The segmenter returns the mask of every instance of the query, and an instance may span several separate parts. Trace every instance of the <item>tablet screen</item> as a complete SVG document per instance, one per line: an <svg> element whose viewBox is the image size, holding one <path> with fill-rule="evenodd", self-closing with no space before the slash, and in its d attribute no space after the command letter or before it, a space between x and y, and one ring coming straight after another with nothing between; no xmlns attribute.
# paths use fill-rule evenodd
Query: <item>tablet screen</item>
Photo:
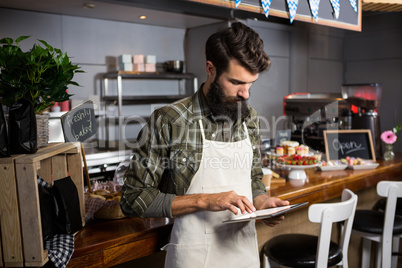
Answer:
<svg viewBox="0 0 402 268"><path fill-rule="evenodd" d="M246 221L262 219L270 218L280 216L289 212L297 208L304 206L308 204L308 202L303 202L305 203L299 203L281 207L271 208L260 210L255 211L255 212L250 214L246 213L242 215L233 215L233 217L227 220L223 221L223 223L230 223Z"/></svg>

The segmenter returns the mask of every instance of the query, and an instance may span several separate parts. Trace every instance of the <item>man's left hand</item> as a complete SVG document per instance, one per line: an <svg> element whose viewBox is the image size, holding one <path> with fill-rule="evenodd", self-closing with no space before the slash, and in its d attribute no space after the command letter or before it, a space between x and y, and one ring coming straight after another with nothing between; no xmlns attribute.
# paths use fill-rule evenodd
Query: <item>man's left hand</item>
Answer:
<svg viewBox="0 0 402 268"><path fill-rule="evenodd" d="M256 208L258 210L276 207L285 206L290 205L289 201L285 201L280 199L276 197L269 197L266 195L258 195L254 200L254 205ZM284 220L284 215L276 217L262 220L265 224L271 227L273 227L278 224L283 220Z"/></svg>

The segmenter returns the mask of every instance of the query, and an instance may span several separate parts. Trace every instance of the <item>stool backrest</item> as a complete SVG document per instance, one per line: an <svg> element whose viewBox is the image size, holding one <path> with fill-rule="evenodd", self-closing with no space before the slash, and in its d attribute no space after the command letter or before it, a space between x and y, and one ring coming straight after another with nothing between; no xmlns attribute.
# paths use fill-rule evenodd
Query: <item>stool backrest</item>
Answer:
<svg viewBox="0 0 402 268"><path fill-rule="evenodd" d="M382 242L382 252L392 252L393 227L395 218L396 210L397 199L402 197L402 181L380 181L377 185L377 191L378 195L382 197L386 197L387 199L385 210L384 223ZM387 258L386 261L390 261Z"/></svg>
<svg viewBox="0 0 402 268"><path fill-rule="evenodd" d="M344 223L342 230L340 246L342 249L343 258L342 262L344 267L348 267L347 261L348 259L348 249L352 227L358 198L353 192L345 188L342 193L342 201L337 203L319 204L314 204L309 207L308 215L310 222L321 223L320 228L319 239L317 247L316 267L327 267L331 237L333 223L343 221Z"/></svg>

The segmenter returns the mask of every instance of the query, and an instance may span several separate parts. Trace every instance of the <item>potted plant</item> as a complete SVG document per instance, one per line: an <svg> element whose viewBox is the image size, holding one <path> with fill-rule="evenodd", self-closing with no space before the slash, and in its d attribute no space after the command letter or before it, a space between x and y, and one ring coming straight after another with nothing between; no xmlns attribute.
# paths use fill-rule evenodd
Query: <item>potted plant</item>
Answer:
<svg viewBox="0 0 402 268"><path fill-rule="evenodd" d="M29 50L24 52L19 46L20 42L31 36L20 36L15 41L10 38L4 38L0 40L0 96L3 104L9 107L18 100L22 99L26 99L32 102L36 115L41 115L48 108L52 106L56 102L62 102L68 100L71 95L67 93L68 85L73 85L80 86L72 80L76 72L83 72L77 64L72 64L69 57L59 49L53 47L43 40L38 40L43 46L36 44ZM47 122L44 126L48 129ZM42 145L38 144L39 148Z"/></svg>

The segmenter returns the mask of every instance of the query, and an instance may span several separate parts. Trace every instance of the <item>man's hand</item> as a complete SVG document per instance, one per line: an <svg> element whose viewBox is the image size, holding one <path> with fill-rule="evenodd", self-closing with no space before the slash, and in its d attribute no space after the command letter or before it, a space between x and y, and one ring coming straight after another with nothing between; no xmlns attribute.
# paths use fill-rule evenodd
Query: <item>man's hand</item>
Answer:
<svg viewBox="0 0 402 268"><path fill-rule="evenodd" d="M211 194L205 198L205 202L208 204L206 210L213 211L222 211L227 209L231 211L237 216L239 207L242 215L246 210L249 214L257 210L251 202L247 197L238 195L235 191L230 191L228 192L224 192L215 194Z"/></svg>
<svg viewBox="0 0 402 268"><path fill-rule="evenodd" d="M181 196L177 196L173 199L172 206L172 215L175 216L182 214L190 213L202 210L213 211L218 211L231 210L236 216L238 213L238 208L242 214L246 211L250 213L254 212L256 209L249 199L247 197L238 195L235 191L230 191L228 192L217 193L209 194L193 194Z"/></svg>
<svg viewBox="0 0 402 268"><path fill-rule="evenodd" d="M269 197L266 195L258 195L254 200L254 204L257 210L265 209L270 208L276 207L285 206L289 205L289 201L285 201L280 199L276 197ZM283 219L284 221L284 215L276 217L262 220L265 224L271 227L273 227L280 223Z"/></svg>

